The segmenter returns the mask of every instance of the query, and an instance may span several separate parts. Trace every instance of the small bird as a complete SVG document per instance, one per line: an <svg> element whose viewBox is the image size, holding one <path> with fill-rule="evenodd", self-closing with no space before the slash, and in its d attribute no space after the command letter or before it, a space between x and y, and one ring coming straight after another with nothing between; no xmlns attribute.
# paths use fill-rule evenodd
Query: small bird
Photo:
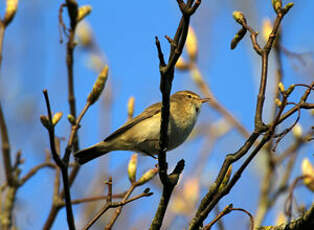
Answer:
<svg viewBox="0 0 314 230"><path fill-rule="evenodd" d="M161 102L148 106L142 113L125 123L125 124L102 141L92 146L75 153L74 156L79 163L83 164L109 152L119 150L126 150L138 152L151 156L157 155L159 151L160 123L161 113ZM202 104L209 101L209 98L202 98L197 94L191 91L186 90L184 91L179 91L170 96L170 113L168 129L168 143L167 150L171 150L182 144L187 138L191 132L196 122Z"/></svg>

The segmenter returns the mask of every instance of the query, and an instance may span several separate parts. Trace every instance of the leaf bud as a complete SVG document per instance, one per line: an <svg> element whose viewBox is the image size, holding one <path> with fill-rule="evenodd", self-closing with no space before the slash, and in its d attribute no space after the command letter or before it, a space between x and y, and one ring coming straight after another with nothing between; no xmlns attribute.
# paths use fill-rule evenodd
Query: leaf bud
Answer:
<svg viewBox="0 0 314 230"><path fill-rule="evenodd" d="M306 176L303 181L306 186L313 192L314 192L314 169L312 165L308 159L306 158L302 160L302 172L304 176Z"/></svg>
<svg viewBox="0 0 314 230"><path fill-rule="evenodd" d="M83 5L85 6L81 6L78 10L77 18L77 22L79 22L85 18L92 10L92 7L89 5Z"/></svg>
<svg viewBox="0 0 314 230"><path fill-rule="evenodd" d="M194 31L192 27L189 27L188 33L186 41L186 50L188 55L190 59L190 60L194 61L196 58L198 53L198 49L197 38Z"/></svg>
<svg viewBox="0 0 314 230"><path fill-rule="evenodd" d="M137 155L136 153L132 155L128 165L128 176L131 183L134 183L136 181L136 177L137 165L138 153Z"/></svg>
<svg viewBox="0 0 314 230"><path fill-rule="evenodd" d="M87 100L90 104L94 104L98 99L100 95L104 88L105 84L107 80L109 68L107 64L103 69L98 76L98 77L94 85L92 90L87 99Z"/></svg>
<svg viewBox="0 0 314 230"><path fill-rule="evenodd" d="M63 113L62 112L58 112L56 113L55 113L52 119L52 123L54 126L59 122L63 115Z"/></svg>
<svg viewBox="0 0 314 230"><path fill-rule="evenodd" d="M235 20L240 24L243 25L241 24L246 23L246 19L243 13L239 11L234 11L232 15Z"/></svg>
<svg viewBox="0 0 314 230"><path fill-rule="evenodd" d="M5 25L7 25L11 22L14 17L17 10L18 4L18 0L6 0L6 9L3 21Z"/></svg>
<svg viewBox="0 0 314 230"><path fill-rule="evenodd" d="M138 185L141 185L147 182L153 178L158 172L158 168L154 168L152 169L151 169L144 173L142 176L137 182Z"/></svg>

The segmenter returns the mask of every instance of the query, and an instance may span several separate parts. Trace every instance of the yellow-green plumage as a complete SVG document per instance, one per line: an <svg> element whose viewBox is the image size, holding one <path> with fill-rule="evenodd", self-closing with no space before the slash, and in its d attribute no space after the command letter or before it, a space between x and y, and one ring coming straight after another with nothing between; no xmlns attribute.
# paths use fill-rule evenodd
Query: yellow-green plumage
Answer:
<svg viewBox="0 0 314 230"><path fill-rule="evenodd" d="M88 148L82 150L74 154L79 163L83 164L95 158L105 154L111 151L120 150L126 150L144 153L152 156L158 154L159 150L160 123L161 111L161 103L157 103L148 107L140 114L126 123L121 127L110 135L104 140ZM202 103L208 101L208 99L201 99L197 94L190 91L178 91L170 97L170 112L168 132L168 136L169 140L168 145L168 150L174 149L185 141L191 132L196 122L200 109Z"/></svg>

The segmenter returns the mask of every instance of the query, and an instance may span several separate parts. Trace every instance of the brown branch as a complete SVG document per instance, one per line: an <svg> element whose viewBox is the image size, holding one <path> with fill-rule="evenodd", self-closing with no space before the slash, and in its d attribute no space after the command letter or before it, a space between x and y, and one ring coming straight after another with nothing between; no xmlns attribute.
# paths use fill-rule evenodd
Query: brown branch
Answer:
<svg viewBox="0 0 314 230"><path fill-rule="evenodd" d="M3 208L0 213L0 226L5 230L9 230L12 226L12 218L14 205L18 186L17 182L19 174L19 170L13 170L12 166L10 150L10 145L7 127L2 108L1 101L0 104L0 131L1 135L2 155L4 167L5 174L6 184L5 188L7 189L6 194L5 201L3 205ZM3 53L3 43L5 31L6 27L10 22L13 19L14 15L9 18L4 17L3 21L0 18L0 75L1 73L1 69Z"/></svg>
<svg viewBox="0 0 314 230"><path fill-rule="evenodd" d="M278 121L279 124L289 117L294 113L298 111L300 110L298 109L312 109L314 108L314 104L306 103L306 101L308 98L310 94L313 89L314 85L314 80L309 86L306 91L305 91L298 104L283 114Z"/></svg>
<svg viewBox="0 0 314 230"><path fill-rule="evenodd" d="M196 226L195 225L195 221L194 223L193 220L199 221L199 216L200 217L206 217L215 204L224 196L229 193L230 190L239 178L244 170L250 162L255 156L263 146L272 136L275 129L275 124L278 124L278 121L281 114L283 110L283 106L274 121L273 124L269 125L270 129L265 135L263 139L257 146L255 149L245 161L240 168L235 174L234 176L228 185L221 191L220 190L218 194L216 194L217 190L217 184L220 185L219 180L218 183L216 178L216 183L212 186L209 192L202 201L201 205L203 204L207 204L204 202L209 202L209 204L206 208L205 207L203 212L199 213L196 215L198 218L193 218L192 223L192 227ZM227 170L229 166L229 165L225 167L227 168L221 167ZM201 210L202 206L200 206L198 212ZM211 197L213 200L210 202ZM191 226L190 224L190 228L193 229ZM229 157L227 156L226 160ZM224 164L227 161L225 160ZM214 196L213 198L210 196Z"/></svg>
<svg viewBox="0 0 314 230"><path fill-rule="evenodd" d="M75 45L74 39L75 37L75 30L77 25L78 5L75 0L66 0L66 6L68 10L68 14L70 19L70 26L67 44L66 55L66 60L68 76L68 98L70 109L70 113L76 120L76 108L74 88L73 69L73 62L74 64L73 56ZM84 108L79 117L76 121L76 125L72 125L72 130L67 147L66 148L63 160L66 164L68 166L71 150L78 151L79 145L77 135L77 131L79 127L79 123L84 114L89 106L87 102ZM73 167L67 180L68 188L72 185L77 175L80 168L79 164L75 163L74 167ZM45 224L47 227L51 226L57 214L59 209L52 207L49 214L49 217ZM64 4L60 7L59 22L60 26L64 27L62 16L62 11ZM69 192L64 186L64 190L60 194L60 198L66 197Z"/></svg>
<svg viewBox="0 0 314 230"><path fill-rule="evenodd" d="M149 230L157 229L160 229L162 224L163 219L168 205L171 195L179 179L179 177L183 170L184 166L184 160L180 160L173 171L168 177L169 182L168 185L163 186L163 188L161 198L155 215Z"/></svg>
<svg viewBox="0 0 314 230"><path fill-rule="evenodd" d="M251 161L252 161L257 154L264 145L268 142L272 135L271 132L269 132L265 134L263 138L258 144L248 157L236 172L228 184L223 188L218 190L220 186L221 182L220 183L216 182L211 186L210 190L203 199L202 201L204 206L206 201L208 203L208 205L201 210L201 205L197 213L190 224L189 229L195 229L203 222L210 212L218 202L219 200L230 192L232 188L240 178L243 172ZM221 168L221 171L225 169L226 165L227 165L234 160L232 155L231 154L226 157L224 164L227 162L227 164ZM218 188L216 188L216 185L218 185ZM228 166L226 170L230 167Z"/></svg>
<svg viewBox="0 0 314 230"><path fill-rule="evenodd" d="M190 222L189 229L198 229L209 213L223 196L229 193L231 189L239 179L242 173L260 150L271 138L278 123L271 127L267 126L263 123L262 116L265 94L267 78L268 56L279 27L282 18L289 10L277 12L277 16L272 33L268 41L261 51L256 39L257 34L247 26L246 19L242 13L238 12L234 13L235 20L251 32L251 38L253 45L253 47L262 58L262 66L260 86L256 107L255 126L255 130L244 144L236 153L227 155L218 175L215 181L210 188L209 191L202 200L200 205L194 217ZM254 144L257 138L264 132L266 132L263 138L244 162L227 185L219 191L218 190L225 176L230 165L244 156Z"/></svg>
<svg viewBox="0 0 314 230"><path fill-rule="evenodd" d="M76 105L75 101L74 84L73 67L74 59L74 54L73 56L75 45L75 41L74 43L75 35L75 30L77 25L78 5L76 1L74 0L66 0L66 5L68 10L68 14L70 19L69 37L68 37L66 53L66 60L68 76L68 100L70 108L70 113L76 120ZM71 144L73 141L73 147L74 151L78 151L79 147L77 136L76 132L77 132L78 127L75 127L76 131L72 132L74 133L73 140L71 140ZM64 155L64 160L68 162L72 146L68 145L65 156ZM72 130L74 129L72 126Z"/></svg>
<svg viewBox="0 0 314 230"><path fill-rule="evenodd" d="M110 230L113 226L120 214L122 210L122 206L119 207L119 208L115 210L115 212L110 221L110 223L109 223L105 226L105 230ZM121 202L126 202L127 200L130 196L134 190L138 185L136 182L132 184L129 189L124 196ZM107 201L107 203L110 203L111 201L111 197L108 192L108 198L109 197L110 197ZM113 193L111 192L110 192L111 194Z"/></svg>
<svg viewBox="0 0 314 230"><path fill-rule="evenodd" d="M205 230L210 230L212 226L224 216L233 211L240 211L245 213L249 216L251 224L250 226L250 230L253 230L254 228L254 218L252 214L246 210L241 208L233 208L233 205L231 204L227 206L223 209L223 211L218 214L213 221L212 221L202 229Z"/></svg>
<svg viewBox="0 0 314 230"><path fill-rule="evenodd" d="M267 211L271 206L269 199L269 194L271 191L272 186L273 188L273 182L274 170L276 166L274 159L273 149L273 145L272 141L269 141L269 142L265 149L266 149L266 169L264 177L261 184L261 193L259 198L258 207L256 213L256 226L260 226L262 222ZM287 95L284 96L283 99L281 106L278 108L278 107L275 103L275 99L279 97L280 93L279 90L279 86L278 88L276 83L275 92L276 97L273 101L274 106L271 120L275 120L274 121L270 127L270 129L274 132L279 119L287 103Z"/></svg>
<svg viewBox="0 0 314 230"><path fill-rule="evenodd" d="M219 219L217 222L217 226L218 230L225 230L225 227L223 222L222 219ZM216 205L214 210L215 212L216 217L220 212L219 207L219 205Z"/></svg>
<svg viewBox="0 0 314 230"><path fill-rule="evenodd" d="M257 37L258 33L251 27L245 22L242 25L244 28L250 32L250 37L252 44L252 45L254 49L258 55L262 55L262 49L258 43L257 41Z"/></svg>
<svg viewBox="0 0 314 230"><path fill-rule="evenodd" d="M23 177L19 180L19 186L25 185L24 184L24 183L36 174L40 169L47 168L53 168L53 169L57 168L57 165L53 163L49 162L45 162L43 163L42 163L38 165L33 168Z"/></svg>
<svg viewBox="0 0 314 230"><path fill-rule="evenodd" d="M106 196L100 196L90 197L78 199L74 199L72 200L72 204L78 204L90 202L102 200L104 200L108 199L109 196L108 195ZM115 198L123 198L125 194L126 193L121 193L119 194L114 194L110 197ZM63 207L65 204L66 203L63 203Z"/></svg>
<svg viewBox="0 0 314 230"><path fill-rule="evenodd" d="M166 66L165 59L164 61L164 57L161 47L160 42L157 36L155 38L155 43L157 48L159 60L160 60L160 66L162 67Z"/></svg>
<svg viewBox="0 0 314 230"><path fill-rule="evenodd" d="M1 19L0 21L0 70L1 68L2 63L3 51L3 43L5 31L5 25L3 21Z"/></svg>
<svg viewBox="0 0 314 230"><path fill-rule="evenodd" d="M96 215L83 227L83 230L87 230L110 208L114 208L118 207L110 222L110 223L105 226L105 229L111 229L118 217L121 212L123 206L131 202L141 198L143 197L150 196L154 193L150 192L149 193L149 189L145 189L144 192L129 199L128 199L131 194L138 185L136 182L131 185L128 191L124 194L123 199L119 202L112 202L112 197L113 199L112 192L112 180L109 179L108 186L108 194L106 197L106 202L102 209L98 211Z"/></svg>
<svg viewBox="0 0 314 230"><path fill-rule="evenodd" d="M314 203L312 203L312 205L309 209L309 210L305 212L302 216L290 222L282 224L278 226L266 226L258 227L257 230L301 230L312 229L312 228L314 225Z"/></svg>
<svg viewBox="0 0 314 230"><path fill-rule="evenodd" d="M76 107L74 89L73 69L73 62L74 62L73 58L74 46L75 48L74 42L75 32L72 30L70 30L69 41L68 39L67 46L67 54L66 59L68 75L68 99L70 107L70 113L75 119L76 117ZM76 142L74 151L77 151L78 149L78 142Z"/></svg>
<svg viewBox="0 0 314 230"><path fill-rule="evenodd" d="M2 155L4 163L4 167L5 171L6 181L9 186L13 186L12 171L12 166L10 152L10 146L7 128L4 116L2 109L1 102L0 105L0 125L1 137L2 151ZM3 47L3 42L5 30L5 26L4 22L0 21L0 70L1 70Z"/></svg>
<svg viewBox="0 0 314 230"><path fill-rule="evenodd" d="M84 198L78 199L74 199L71 201L73 205L74 204L79 204L83 203L96 201L101 200L107 200L105 201L110 202L113 200L111 199L119 198L123 198L125 196L126 192L121 193L117 194L112 194L112 189L111 184L109 186L109 183L113 183L112 182L112 178L111 180L109 179L108 188L108 195L104 196L97 196ZM65 207L65 202L61 201L63 202L59 204L63 207L64 205Z"/></svg>
<svg viewBox="0 0 314 230"><path fill-rule="evenodd" d="M295 152L299 146L305 142L307 136L312 134L308 134L301 138L297 138L296 143L289 148L279 157L275 158L273 157L269 159L268 169L265 174L261 189L261 195L257 211L256 218L256 225L259 226L261 225L266 213L274 204L279 195L287 189L287 184L291 174L292 169L294 165L296 158L296 154ZM285 158L291 154L291 153L295 153L290 158L283 177L279 186L277 190L272 197L270 197L271 187L273 187L271 182L274 175L274 171L276 166L280 164ZM284 91L283 96L283 100L278 113L275 117L270 127L275 131L275 126L279 124L279 121L285 107L288 104L287 99L288 96ZM267 149L270 153L276 146L279 142L296 124L300 117L300 109L298 109L298 116L294 123L290 127L279 134L272 136L279 137L276 142L272 149ZM293 103L297 107L299 108L299 105ZM310 89L312 87L306 87Z"/></svg>
<svg viewBox="0 0 314 230"><path fill-rule="evenodd" d="M252 214L248 211L244 209L240 208L233 208L230 210L235 211L239 211L243 212L249 216L250 222L251 223L250 226L250 230L253 230L254 228L254 218Z"/></svg>
<svg viewBox="0 0 314 230"><path fill-rule="evenodd" d="M281 181L277 190L274 194L269 201L269 205L270 207L274 204L276 200L279 196L282 193L288 188L288 184L292 171L294 165L296 161L297 154L295 151L294 154L290 156L290 158L285 168L285 171L282 177Z"/></svg>
<svg viewBox="0 0 314 230"><path fill-rule="evenodd" d="M92 104L88 101L87 101L75 122L75 123L72 127L72 128L68 142L62 162L63 161L67 166L68 168L69 164L69 158L71 153L72 147L75 142L75 138L77 133L77 131L80 126L80 122L83 117L91 105ZM51 226L58 212L59 208L56 207L56 205L50 209L49 217L44 225L48 227L45 229L49 229L49 226ZM78 173L80 166L77 162L75 162L72 169L68 179L69 188L71 186ZM67 192L63 189L64 190L60 192L60 197L62 200L64 196L65 198L65 192Z"/></svg>
<svg viewBox="0 0 314 230"><path fill-rule="evenodd" d="M47 89L44 89L43 92L45 99L47 110L48 115L49 125L47 129L48 130L50 143L51 153L55 162L60 168L60 169L65 167L65 166L56 149L55 140L55 134L54 127L52 123L52 113L51 109L50 102Z"/></svg>
<svg viewBox="0 0 314 230"><path fill-rule="evenodd" d="M295 139L295 142L287 148L284 152L279 155L274 159L275 163L281 164L280 163L292 154L298 149L314 134L314 130L312 129L310 129L310 131L308 133L301 137Z"/></svg>
<svg viewBox="0 0 314 230"><path fill-rule="evenodd" d="M294 190L299 182L309 177L309 178L313 178L313 175L303 175L296 178L295 179L289 188L288 196L285 203L285 213L288 217L288 222L292 221L291 220L292 214L292 206L293 194Z"/></svg>
<svg viewBox="0 0 314 230"><path fill-rule="evenodd" d="M160 149L158 156L159 177L163 185L163 191L157 211L150 227L150 229L160 229L167 206L173 190L184 167L184 161L182 160L178 162L176 167L172 174L168 175L167 172L167 168L166 153L168 145L168 134L167 134L170 112L170 94L174 77L174 71L175 65L181 55L187 37L190 19L190 17L200 5L200 1L188 0L186 4L182 1L178 1L178 4L182 13L182 16L173 40L168 38L171 46L167 65L165 62L158 38L156 38L156 46L160 63L159 67L161 79L160 82L160 89L162 96L161 118L160 131L160 138L159 143Z"/></svg>
<svg viewBox="0 0 314 230"><path fill-rule="evenodd" d="M228 169L232 163L238 160L244 156L249 150L252 147L256 140L260 135L261 134L257 132L253 132L240 149L236 152L232 154L228 154L225 159L218 175L215 181L210 187L208 192L204 197L202 200L200 205L195 215L191 221L189 227L189 229L197 229L208 214L210 210L215 206L213 205L209 205L212 201L217 193L220 186L226 174ZM216 200L217 198L219 196L216 196ZM215 204L218 202L217 200ZM206 210L207 208L207 211L203 211Z"/></svg>
<svg viewBox="0 0 314 230"><path fill-rule="evenodd" d="M56 217L61 207L56 204L56 201L61 199L63 199L62 198L61 194L59 197L60 183L60 168L57 168L54 182L53 200L52 206L49 212L48 218L46 220L43 227L43 230L50 230Z"/></svg>
<svg viewBox="0 0 314 230"><path fill-rule="evenodd" d="M225 215L231 212L231 208L233 207L233 204L230 204L226 206L210 223L205 226L204 226L203 230L210 230L213 225L217 222Z"/></svg>
<svg viewBox="0 0 314 230"><path fill-rule="evenodd" d="M127 200L119 202L106 203L106 204L103 208L103 209L99 211L93 219L85 226L84 226L83 230L91 228L89 227L94 224L99 218L101 216L109 209L112 208L121 207L129 203L139 199L143 197L147 197L153 195L153 193L151 192L148 193L144 192L143 193L133 197Z"/></svg>
<svg viewBox="0 0 314 230"><path fill-rule="evenodd" d="M79 126L80 126L80 122L83 117L87 111L91 104L89 101L87 101L84 107L79 115L79 116L76 120L76 121L75 125L72 126L72 130L68 142L66 149L65 155L64 155L63 159L65 162L69 162L69 158L71 153L71 148L72 150L73 143L75 143L75 140Z"/></svg>
<svg viewBox="0 0 314 230"><path fill-rule="evenodd" d="M16 199L16 195L18 187L16 186L8 186L6 189L6 195L5 200L3 206L3 210L0 214L1 221L0 223L1 229L6 230L10 230L12 226L13 211L14 205Z"/></svg>
<svg viewBox="0 0 314 230"><path fill-rule="evenodd" d="M65 23L63 22L63 18L62 16L63 12L63 8L66 7L66 4L61 4L59 8L59 13L58 17L59 21L59 31L60 39L60 43L63 43L63 38L62 33L63 33L68 37L69 35L67 33L67 29Z"/></svg>
<svg viewBox="0 0 314 230"><path fill-rule="evenodd" d="M68 99L70 107L70 114L74 116L74 118L76 118L75 97L74 91L73 72L73 62L74 62L73 58L73 54L75 46L74 39L75 35L75 31L77 23L78 6L75 0L66 0L66 5L68 10L68 14L70 19L70 23L69 36L67 44L66 60L68 75Z"/></svg>
<svg viewBox="0 0 314 230"><path fill-rule="evenodd" d="M259 56L261 56L262 62L261 77L259 90L257 100L256 106L255 123L255 130L267 131L267 128L263 121L262 116L263 108L264 104L267 81L268 57L271 49L278 34L280 24L282 19L291 7L287 10L281 9L281 8L276 11L277 17L276 17L272 31L264 47L262 49L259 45L256 38L258 33L248 25L244 16L242 13L238 13L235 18L237 22L250 32L250 36L254 50L256 51Z"/></svg>
<svg viewBox="0 0 314 230"><path fill-rule="evenodd" d="M274 172L273 167L268 166L269 164L266 165L267 168L260 186L261 186L260 191L261 189L260 194L255 217L256 222L256 226L260 226L266 214L270 207L269 194L273 185L273 180Z"/></svg>
<svg viewBox="0 0 314 230"><path fill-rule="evenodd" d="M48 114L49 126L47 127L49 136L50 142L51 151L53 158L60 169L61 170L61 174L63 181L63 185L65 193L65 197L66 209L68 226L70 230L75 230L74 220L72 207L71 202L71 197L69 184L68 177L68 162L64 162L60 157L57 152L55 144L55 141L54 126L52 122L52 114L49 99L47 90L43 91L45 97Z"/></svg>
<svg viewBox="0 0 314 230"><path fill-rule="evenodd" d="M65 150L65 153L62 160L56 150L53 140L54 132L53 125L51 128L50 142L51 144L53 158L58 161L60 160L61 164L63 168L60 167L62 174L63 180L65 179L62 173L66 173L67 177L66 182L67 186L64 186L64 188L62 192L57 196L61 199L64 197L69 200L70 204L66 206L68 210L72 202L71 202L69 198L70 194L70 187L72 184L76 175L77 175L79 169L79 165L75 163L72 170L70 176L68 176L67 168L69 167L69 159L73 143L74 142L77 131L80 125L80 122L83 117L87 111L91 104L87 101L84 107L77 118L75 123L72 127L72 129L67 146ZM60 209L60 205L62 206L62 204L56 204L51 208L49 215L49 216L44 226L48 229L52 224L57 214ZM50 106L48 95L48 94L46 95L45 96L47 103L47 107L48 113L48 117L52 119L51 111ZM67 202L64 203L67 204Z"/></svg>
<svg viewBox="0 0 314 230"><path fill-rule="evenodd" d="M10 146L9 142L8 133L2 108L1 103L0 105L0 125L1 137L2 151L2 155L5 173L6 179L6 183L10 186L12 186L14 182L13 180L12 171L12 166L10 152Z"/></svg>

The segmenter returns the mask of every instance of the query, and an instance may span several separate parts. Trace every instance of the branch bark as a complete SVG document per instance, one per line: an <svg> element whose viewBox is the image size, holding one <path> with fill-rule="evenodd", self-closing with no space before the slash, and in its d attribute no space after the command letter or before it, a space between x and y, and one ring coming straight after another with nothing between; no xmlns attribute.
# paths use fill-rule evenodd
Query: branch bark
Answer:
<svg viewBox="0 0 314 230"><path fill-rule="evenodd" d="M160 131L160 138L159 142L160 150L158 154L159 176L163 186L163 191L155 216L150 227L151 230L155 230L160 229L172 192L178 181L180 175L184 167L184 159L178 162L173 172L169 176L167 173L166 153L168 144L168 135L167 135L170 112L170 94L174 77L174 73L175 65L181 55L187 36L191 16L199 6L202 1L198 0L194 3L194 0L188 0L186 4L181 0L177 0L182 16L180 22L173 40L168 37L168 41L170 42L170 54L166 65L160 44L160 42L156 36L156 45L160 62L159 67L161 80L160 81L160 89L162 96L161 118Z"/></svg>

